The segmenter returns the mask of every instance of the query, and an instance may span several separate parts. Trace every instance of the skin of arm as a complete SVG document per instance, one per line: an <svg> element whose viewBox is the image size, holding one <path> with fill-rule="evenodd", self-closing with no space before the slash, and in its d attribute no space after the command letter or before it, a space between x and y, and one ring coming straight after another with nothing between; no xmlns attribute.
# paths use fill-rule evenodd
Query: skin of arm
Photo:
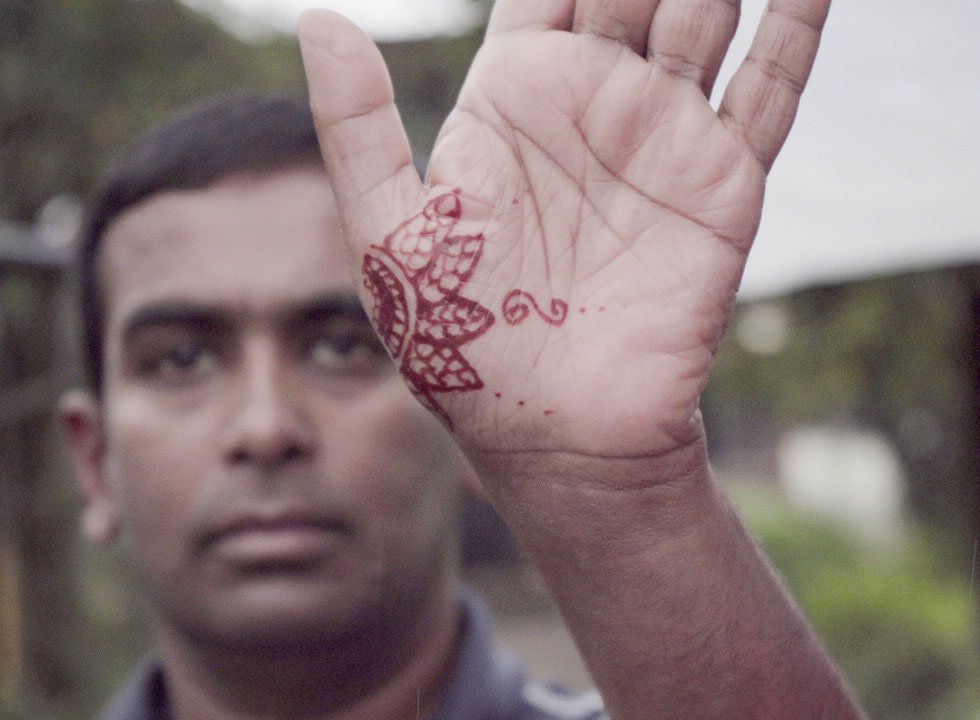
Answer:
<svg viewBox="0 0 980 720"><path fill-rule="evenodd" d="M701 444L671 458L593 460L567 456L558 463L555 458L512 457L494 502L521 539L557 601L614 718L822 718L838 720L864 717L833 663L717 483ZM551 472L559 472L561 481L541 482ZM601 477L614 487L596 485L594 478Z"/></svg>
<svg viewBox="0 0 980 720"><path fill-rule="evenodd" d="M368 313L417 398L450 427L493 501L545 578L615 720L739 718L852 720L863 716L835 667L721 490L710 467L698 403L732 310L742 270L759 222L766 174L788 134L829 7L829 0L774 0L763 18L752 48L716 111L706 102L737 23L738 5L731 0L636 2L498 0L483 47L433 150L426 184L417 177L381 56L364 34L334 12L311 12L301 20L300 36L318 131Z"/></svg>

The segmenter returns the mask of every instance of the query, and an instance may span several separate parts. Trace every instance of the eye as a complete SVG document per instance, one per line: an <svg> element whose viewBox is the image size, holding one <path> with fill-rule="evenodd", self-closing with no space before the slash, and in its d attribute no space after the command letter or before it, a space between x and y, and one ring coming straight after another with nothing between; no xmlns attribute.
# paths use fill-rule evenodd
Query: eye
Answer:
<svg viewBox="0 0 980 720"><path fill-rule="evenodd" d="M142 364L144 372L168 381L183 380L197 380L210 374L218 365L218 359L215 353L204 344L194 339L183 339L161 349Z"/></svg>
<svg viewBox="0 0 980 720"><path fill-rule="evenodd" d="M390 363L386 351L371 327L365 323L341 321L328 323L309 336L306 352L312 365L318 370L331 373L373 374L387 367Z"/></svg>

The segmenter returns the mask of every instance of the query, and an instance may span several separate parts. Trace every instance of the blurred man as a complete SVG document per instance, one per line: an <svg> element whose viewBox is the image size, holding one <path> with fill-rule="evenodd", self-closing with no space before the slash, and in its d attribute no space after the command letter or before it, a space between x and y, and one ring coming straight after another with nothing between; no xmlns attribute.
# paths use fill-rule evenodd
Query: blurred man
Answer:
<svg viewBox="0 0 980 720"><path fill-rule="evenodd" d="M366 36L334 13L310 13L300 29L324 171L307 109L284 99L238 98L199 108L146 136L122 161L92 202L82 248L83 307L92 391L66 396L62 411L86 504L83 526L98 541L122 536L152 607L159 653L115 701L106 718L586 718L603 713L591 698L561 695L530 682L494 648L479 603L458 585L455 516L468 461L552 589L613 718L859 718L835 670L725 499L708 466L698 405L759 218L764 177L787 133L816 48L826 0L774 4L761 24L755 47L715 114L706 99L735 25L736 8L724 0L628 3L500 0L466 86L435 147L426 186L415 173L381 58Z"/></svg>

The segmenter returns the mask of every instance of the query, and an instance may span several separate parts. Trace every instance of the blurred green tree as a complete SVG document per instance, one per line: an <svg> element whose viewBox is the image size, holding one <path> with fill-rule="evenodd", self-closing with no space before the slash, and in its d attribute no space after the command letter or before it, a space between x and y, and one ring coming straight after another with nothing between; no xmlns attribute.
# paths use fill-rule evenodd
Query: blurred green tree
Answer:
<svg viewBox="0 0 980 720"><path fill-rule="evenodd" d="M306 87L295 37L271 33L247 42L226 32L209 16L190 9L173 0L0 0L0 218L30 221L48 198L62 193L85 195L108 160L136 135L177 108L209 95L240 90L268 90L303 93ZM394 76L395 91L421 166L440 124L451 107L482 34L481 27L460 38L449 37L385 44L382 48Z"/></svg>
<svg viewBox="0 0 980 720"><path fill-rule="evenodd" d="M175 108L209 94L244 89L302 90L304 82L295 39L273 35L251 45L221 30L214 21L172 0L105 0L80 2L76 0L0 0L0 216L8 220L30 220L48 197L64 193L85 195L108 159L139 132Z"/></svg>
<svg viewBox="0 0 980 720"><path fill-rule="evenodd" d="M705 398L705 410L723 436L731 427L764 426L759 434L771 443L779 433L800 425L835 424L875 430L888 439L897 452L908 481L908 504L917 519L947 536L949 557L966 573L975 538L980 536L980 454L978 346L980 342L980 269L975 264L883 276L845 284L811 288L771 301L787 317L786 342L768 353L753 352L739 341L739 324L754 308L753 302L738 307Z"/></svg>

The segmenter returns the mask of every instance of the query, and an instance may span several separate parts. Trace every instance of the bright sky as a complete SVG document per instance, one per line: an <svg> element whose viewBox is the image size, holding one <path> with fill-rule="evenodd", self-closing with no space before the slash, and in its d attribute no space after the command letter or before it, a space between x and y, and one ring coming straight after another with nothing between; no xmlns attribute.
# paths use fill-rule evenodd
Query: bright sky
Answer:
<svg viewBox="0 0 980 720"><path fill-rule="evenodd" d="M980 262L980 45L975 38L980 24L980 4L975 0L937 0L931 3L897 3L892 0L837 1L832 10L820 55L794 131L771 175L762 227L743 282L743 295L768 294L809 282L892 269L927 266L950 258ZM451 32L475 21L472 3L461 0L223 0L280 28L293 29L300 9L311 6L330 7L348 15L378 39ZM720 90L735 67L734 59L744 55L765 0L743 0L743 22L718 86ZM198 6L210 0L184 0Z"/></svg>
<svg viewBox="0 0 980 720"><path fill-rule="evenodd" d="M188 6L205 8L223 5L238 10L262 23L287 32L293 32L300 12L309 8L328 8L340 12L358 24L377 40L391 40L447 34L461 33L480 20L480 10L477 3L466 0L183 0Z"/></svg>

